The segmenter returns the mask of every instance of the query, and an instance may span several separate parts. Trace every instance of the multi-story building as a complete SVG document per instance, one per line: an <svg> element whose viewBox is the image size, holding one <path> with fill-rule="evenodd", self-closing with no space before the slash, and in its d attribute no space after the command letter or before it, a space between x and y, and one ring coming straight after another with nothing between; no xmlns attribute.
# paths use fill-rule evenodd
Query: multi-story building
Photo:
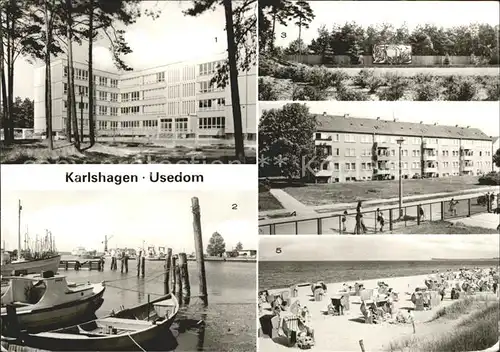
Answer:
<svg viewBox="0 0 500 352"><path fill-rule="evenodd" d="M492 155L496 153L500 148L500 137L494 137L492 141ZM493 164L493 166L492 171L496 171L496 172L500 171L500 168Z"/></svg>
<svg viewBox="0 0 500 352"><path fill-rule="evenodd" d="M212 137L232 139L234 135L234 130L231 100L231 88L229 84L223 89L209 83L225 56L221 55L209 60L174 63L139 71L124 72L120 74L93 69L95 126L98 136L152 136L158 138L197 138ZM66 127L68 103L67 93L68 89L67 82L68 69L66 60L60 59L51 64L52 87L53 132L64 132ZM246 140L255 140L256 132L256 71L254 67L247 72L240 73L238 79L243 132ZM79 130L82 120L84 133L88 134L88 110L89 80L88 65L78 62L74 62L75 89ZM36 69L35 78L34 128L36 133L45 132L45 66Z"/></svg>
<svg viewBox="0 0 500 352"><path fill-rule="evenodd" d="M399 155L401 151L401 169L403 178L423 178L444 177L456 175L478 175L490 172L492 168L492 139L478 129L469 127L433 125L376 119L360 118L352 118L348 115L340 116L330 116L323 114L316 117L318 125L314 138L316 147L323 148L326 159L315 173L317 182L339 182L384 179L399 179Z"/></svg>

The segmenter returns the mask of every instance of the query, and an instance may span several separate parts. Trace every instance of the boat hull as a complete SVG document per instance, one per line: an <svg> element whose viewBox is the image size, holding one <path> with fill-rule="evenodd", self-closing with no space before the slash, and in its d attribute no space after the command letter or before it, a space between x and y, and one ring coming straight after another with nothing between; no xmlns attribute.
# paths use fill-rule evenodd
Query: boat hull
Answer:
<svg viewBox="0 0 500 352"><path fill-rule="evenodd" d="M6 264L1 266L1 276L10 276L15 271L20 272L24 272L27 274L32 274L39 273L43 271L53 271L55 274L58 270L59 264L61 259L60 255L45 259L34 260L23 262Z"/></svg>
<svg viewBox="0 0 500 352"><path fill-rule="evenodd" d="M51 307L34 309L29 312L20 312L17 316L19 326L21 330L25 330L31 333L35 333L64 327L70 325L83 322L89 320L101 306L103 302L103 296L105 289L105 288L88 298L78 301L74 301ZM8 319L6 313L2 312L1 320Z"/></svg>

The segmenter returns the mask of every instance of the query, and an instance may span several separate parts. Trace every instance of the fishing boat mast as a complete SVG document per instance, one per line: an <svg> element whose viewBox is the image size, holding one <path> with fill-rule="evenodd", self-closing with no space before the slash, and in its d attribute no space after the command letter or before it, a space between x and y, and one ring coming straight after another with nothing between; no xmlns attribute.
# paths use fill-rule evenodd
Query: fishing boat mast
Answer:
<svg viewBox="0 0 500 352"><path fill-rule="evenodd" d="M21 214L22 208L21 201L19 198L18 203L18 246L17 259L20 259L21 257L21 249L22 251L21 242Z"/></svg>

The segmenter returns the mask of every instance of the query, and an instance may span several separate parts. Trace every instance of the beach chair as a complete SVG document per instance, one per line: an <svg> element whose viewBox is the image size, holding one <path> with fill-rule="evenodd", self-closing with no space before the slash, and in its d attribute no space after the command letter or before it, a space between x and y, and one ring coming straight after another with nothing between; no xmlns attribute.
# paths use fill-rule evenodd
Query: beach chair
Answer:
<svg viewBox="0 0 500 352"><path fill-rule="evenodd" d="M343 294L341 298L341 303L344 309L344 311L349 311L350 309L350 295L348 292L347 294Z"/></svg>
<svg viewBox="0 0 500 352"><path fill-rule="evenodd" d="M360 299L364 301L371 300L373 297L373 289L364 289L360 291Z"/></svg>
<svg viewBox="0 0 500 352"><path fill-rule="evenodd" d="M282 291L280 294L280 295L282 299L282 300L287 301L290 297L290 292L288 291Z"/></svg>
<svg viewBox="0 0 500 352"><path fill-rule="evenodd" d="M429 308L434 308L440 305L441 301L441 297L438 291L431 291L429 292L430 296L430 301Z"/></svg>
<svg viewBox="0 0 500 352"><path fill-rule="evenodd" d="M360 295L360 291L364 289L364 288L363 284L355 283L354 288L354 294L355 296L359 296Z"/></svg>
<svg viewBox="0 0 500 352"><path fill-rule="evenodd" d="M280 320L281 320L280 316L277 315L272 318L271 319L271 327L272 325L271 336L269 336L273 339L279 337L280 335L279 331L280 327Z"/></svg>
<svg viewBox="0 0 500 352"><path fill-rule="evenodd" d="M324 292L323 288L316 288L314 291L314 300L317 301L321 301L323 300Z"/></svg>
<svg viewBox="0 0 500 352"><path fill-rule="evenodd" d="M344 308L342 304L342 295L338 295L330 298L331 300L331 305L333 309L334 313L333 315L343 315L344 313Z"/></svg>
<svg viewBox="0 0 500 352"><path fill-rule="evenodd" d="M283 318L282 323L283 331L286 337L288 342L288 346L291 347L295 346L295 345L297 341L297 337L299 330L299 317L294 315L290 315L292 316L287 316Z"/></svg>
<svg viewBox="0 0 500 352"><path fill-rule="evenodd" d="M422 294L418 294L416 295L415 296L415 302L413 302L415 305L415 311L422 311L425 309L424 306L424 298Z"/></svg>

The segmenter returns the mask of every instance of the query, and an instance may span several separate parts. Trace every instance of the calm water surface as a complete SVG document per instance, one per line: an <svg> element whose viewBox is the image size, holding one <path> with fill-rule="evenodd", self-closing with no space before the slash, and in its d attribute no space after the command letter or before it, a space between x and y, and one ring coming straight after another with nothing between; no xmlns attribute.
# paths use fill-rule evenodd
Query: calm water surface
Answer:
<svg viewBox="0 0 500 352"><path fill-rule="evenodd" d="M296 283L307 282L323 281L327 283L348 282L381 278L397 277L430 274L435 270L444 271L448 269L456 270L463 267L498 267L498 261L493 260L489 261L320 261L316 262L310 261L291 262L285 261L278 262L264 261L259 261L259 289L263 290L267 289L288 287Z"/></svg>
<svg viewBox="0 0 500 352"><path fill-rule="evenodd" d="M190 305L177 316L181 318L189 318L188 322L195 323L202 319L206 322L204 329L191 327L186 330L183 321L180 327L176 325L172 329L178 344L176 351L256 351L256 263L216 262L205 262L206 267L209 305L205 308L201 306L199 298L192 298ZM149 292L151 300L163 294L163 261L146 261L146 278L136 278L136 261L132 259L129 263L129 273L120 274L120 260L118 264L118 271L114 272L109 270L110 262L106 262L104 272L92 271L85 269L78 271L60 269L60 273L67 275L68 281L79 282L94 282L107 281L103 304L96 314L98 317L106 315L112 310L119 310L120 306L130 307L147 301ZM196 262L188 262L192 296L199 296L199 283ZM181 331L177 336L177 331ZM167 346L163 345L165 350Z"/></svg>

